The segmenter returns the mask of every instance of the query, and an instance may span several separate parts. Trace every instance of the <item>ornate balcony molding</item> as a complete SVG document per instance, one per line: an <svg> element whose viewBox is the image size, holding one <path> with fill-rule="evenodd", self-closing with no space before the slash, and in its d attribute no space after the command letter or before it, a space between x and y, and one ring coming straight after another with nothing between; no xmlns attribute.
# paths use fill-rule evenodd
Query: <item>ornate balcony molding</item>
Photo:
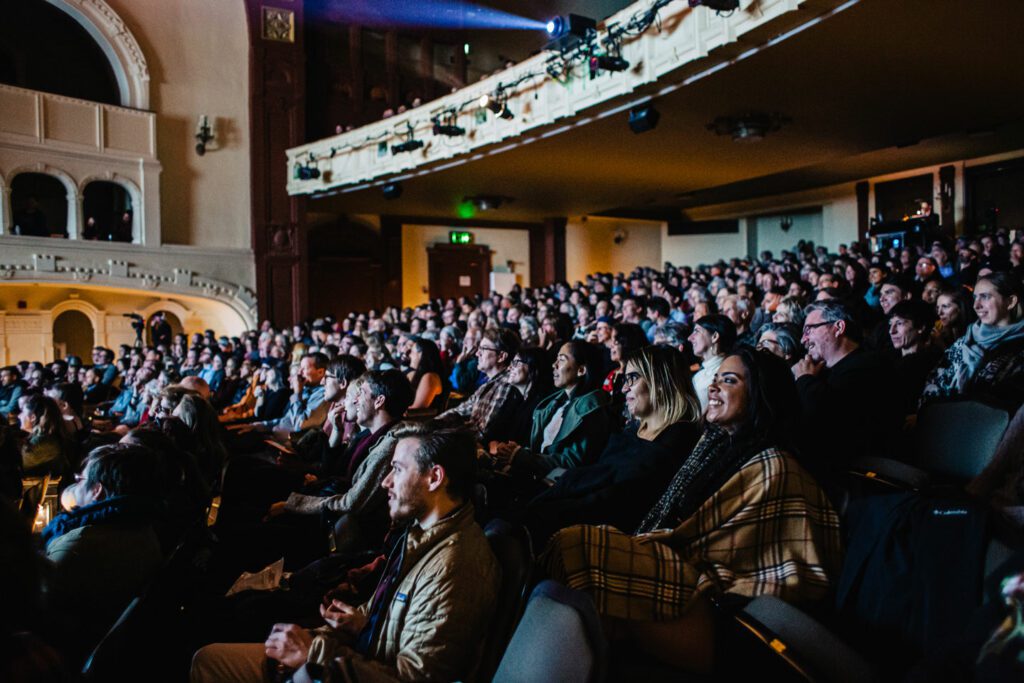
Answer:
<svg viewBox="0 0 1024 683"><path fill-rule="evenodd" d="M242 317L248 327L253 328L257 325L256 297L252 287L227 279L231 274L218 272L217 265L229 257L239 271L250 271L247 279L251 280L252 254L245 250L209 250L180 247L155 250L127 249L112 250L107 244L97 243L97 248L62 247L51 242L48 249L45 238L3 238L0 259L0 283L84 284L164 292L206 298L226 304ZM158 266L176 260L188 266L167 268ZM20 239L38 244L16 244ZM238 263L244 263L246 267L238 268Z"/></svg>

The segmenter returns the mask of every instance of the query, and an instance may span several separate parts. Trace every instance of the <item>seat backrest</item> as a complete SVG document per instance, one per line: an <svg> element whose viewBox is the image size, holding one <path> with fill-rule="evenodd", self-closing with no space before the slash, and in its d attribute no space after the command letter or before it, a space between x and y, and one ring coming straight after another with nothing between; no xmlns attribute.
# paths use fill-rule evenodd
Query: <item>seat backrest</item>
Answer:
<svg viewBox="0 0 1024 683"><path fill-rule="evenodd" d="M977 476L991 461L997 446L1009 422L1009 415L1006 410L977 401L967 400L930 402L919 411L915 433L916 465L930 473L957 480L968 480Z"/></svg>
<svg viewBox="0 0 1024 683"><path fill-rule="evenodd" d="M50 482L50 475L47 474L30 486L24 490L20 504L20 509L24 517L29 521L30 525L34 525L38 512L39 506L44 497Z"/></svg>
<svg viewBox="0 0 1024 683"><path fill-rule="evenodd" d="M130 650L132 638L137 631L144 598L138 595L130 603L100 642L93 650L83 666L81 678L85 681L108 681L121 679L125 663L123 654Z"/></svg>
<svg viewBox="0 0 1024 683"><path fill-rule="evenodd" d="M562 683L586 683L603 681L606 669L606 647L598 615L592 601L586 594L569 589L553 581L544 581L537 586L531 595L522 618L509 644L493 679L494 683L533 683L537 681L558 681Z"/></svg>
<svg viewBox="0 0 1024 683"><path fill-rule="evenodd" d="M867 662L855 651L818 622L799 609L772 595L762 595L748 603L736 616L737 620L792 666L800 675L808 680L830 681L834 683L869 683L875 679L874 673Z"/></svg>
<svg viewBox="0 0 1024 683"><path fill-rule="evenodd" d="M510 524L503 520L493 520L486 526L485 533L502 572L500 588L495 613L483 649L477 679L483 681L491 680L523 610L528 585L532 576L533 560L529 535L524 527Z"/></svg>

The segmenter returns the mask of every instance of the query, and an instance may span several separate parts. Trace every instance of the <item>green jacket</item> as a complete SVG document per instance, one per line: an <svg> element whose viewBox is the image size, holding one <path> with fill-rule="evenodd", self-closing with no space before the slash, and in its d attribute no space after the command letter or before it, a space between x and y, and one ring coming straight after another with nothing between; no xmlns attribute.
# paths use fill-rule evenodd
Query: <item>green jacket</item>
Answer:
<svg viewBox="0 0 1024 683"><path fill-rule="evenodd" d="M512 462L512 470L542 476L556 468L570 468L595 462L607 443L610 433L610 423L607 410L610 400L609 394L600 389L570 398L561 427L553 442L543 452L544 431L561 405L564 391L560 389L553 394L542 400L535 409L529 448L519 449Z"/></svg>

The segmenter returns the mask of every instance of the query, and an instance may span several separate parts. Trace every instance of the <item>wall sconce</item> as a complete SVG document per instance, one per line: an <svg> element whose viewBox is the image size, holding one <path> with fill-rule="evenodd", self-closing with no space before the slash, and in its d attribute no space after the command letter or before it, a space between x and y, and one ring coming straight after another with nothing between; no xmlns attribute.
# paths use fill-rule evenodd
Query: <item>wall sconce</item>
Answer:
<svg viewBox="0 0 1024 683"><path fill-rule="evenodd" d="M204 114L199 116L195 137L197 141L195 148L198 155L203 156L206 151L206 147L215 137L209 122L207 115Z"/></svg>

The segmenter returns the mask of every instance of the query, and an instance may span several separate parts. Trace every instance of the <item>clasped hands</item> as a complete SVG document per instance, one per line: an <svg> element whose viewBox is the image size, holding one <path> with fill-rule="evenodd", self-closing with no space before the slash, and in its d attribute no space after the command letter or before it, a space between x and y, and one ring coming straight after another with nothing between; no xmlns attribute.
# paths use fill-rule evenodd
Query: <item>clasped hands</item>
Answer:
<svg viewBox="0 0 1024 683"><path fill-rule="evenodd" d="M265 643L265 653L268 658L274 660L291 669L297 669L306 663L313 640L313 636L311 632L295 624L275 624ZM330 599L329 603L322 604L319 611L327 624L339 632L355 637L360 633L367 621L367 616L355 608L337 599Z"/></svg>

